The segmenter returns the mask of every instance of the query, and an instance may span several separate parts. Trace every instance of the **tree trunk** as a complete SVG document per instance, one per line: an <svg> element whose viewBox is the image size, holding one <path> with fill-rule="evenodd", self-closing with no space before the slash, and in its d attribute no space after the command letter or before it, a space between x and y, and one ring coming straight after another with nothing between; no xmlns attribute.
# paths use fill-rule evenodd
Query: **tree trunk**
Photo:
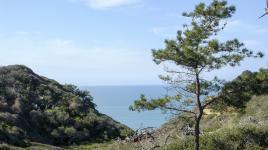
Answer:
<svg viewBox="0 0 268 150"><path fill-rule="evenodd" d="M197 102L198 112L195 117L195 141L194 150L199 150L200 143L199 138L200 140L200 123L203 113L203 109L200 98L201 92L200 80L198 70L196 70L196 98Z"/></svg>
<svg viewBox="0 0 268 150"><path fill-rule="evenodd" d="M200 123L201 117L198 116L195 120L195 139L194 150L199 150L200 142Z"/></svg>

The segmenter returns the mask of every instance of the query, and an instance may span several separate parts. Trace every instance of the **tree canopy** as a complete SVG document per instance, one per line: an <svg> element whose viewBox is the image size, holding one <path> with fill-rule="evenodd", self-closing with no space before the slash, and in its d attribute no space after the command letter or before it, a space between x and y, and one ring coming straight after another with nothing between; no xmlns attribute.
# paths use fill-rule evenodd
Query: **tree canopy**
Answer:
<svg viewBox="0 0 268 150"><path fill-rule="evenodd" d="M228 18L232 17L236 10L234 6L228 6L226 1L214 0L210 5L206 6L205 3L201 3L195 7L194 12L184 13L182 15L191 19L191 23L187 25L183 25L183 30L178 30L176 39L169 39L165 40L165 48L152 50L153 60L158 64L166 62L175 64L175 67L171 68L164 68L168 75L161 75L160 78L174 88L180 89L175 96L166 96L163 98L155 99L148 101L143 94L140 100L134 102L134 104L129 108L132 110L144 110L148 109L150 110L158 108L166 108L172 102L180 102L180 108L182 104L188 104L185 106L190 106L189 101L193 104L196 102L190 100L196 94L196 75L198 75L200 83L200 95L208 96L219 91L223 86L223 82L217 78L213 80L207 80L201 77L202 75L225 66L231 66L233 67L239 65L241 61L248 57L263 57L262 52L255 53L245 47L245 45L236 38L231 40L223 41L218 40L220 31L221 31L226 27Z"/></svg>

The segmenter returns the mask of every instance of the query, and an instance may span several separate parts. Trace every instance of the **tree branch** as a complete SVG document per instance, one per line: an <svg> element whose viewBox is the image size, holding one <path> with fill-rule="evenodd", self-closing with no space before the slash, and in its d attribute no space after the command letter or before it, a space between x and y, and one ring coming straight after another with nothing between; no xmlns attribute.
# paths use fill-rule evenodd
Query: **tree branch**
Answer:
<svg viewBox="0 0 268 150"><path fill-rule="evenodd" d="M202 107L204 109L209 105L214 102L221 97L215 97L213 98L209 101L205 103Z"/></svg>
<svg viewBox="0 0 268 150"><path fill-rule="evenodd" d="M172 70L165 70L166 72L171 73L184 74L191 75L195 75L192 73L184 72Z"/></svg>
<svg viewBox="0 0 268 150"><path fill-rule="evenodd" d="M176 108L166 106L162 106L162 108L164 108L170 110L178 111L192 114L197 114L194 112L189 110Z"/></svg>
<svg viewBox="0 0 268 150"><path fill-rule="evenodd" d="M223 98L228 94L235 93L233 92L238 92L238 90L234 90L236 91L231 91L226 93L222 93L219 95L215 97L208 101L202 106L204 110L208 105L209 105L216 101L217 100L221 98Z"/></svg>

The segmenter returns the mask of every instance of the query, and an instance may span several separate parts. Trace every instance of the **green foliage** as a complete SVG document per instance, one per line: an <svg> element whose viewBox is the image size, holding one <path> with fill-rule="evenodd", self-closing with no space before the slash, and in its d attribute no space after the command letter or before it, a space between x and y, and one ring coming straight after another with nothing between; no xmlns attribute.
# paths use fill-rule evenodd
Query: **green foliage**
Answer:
<svg viewBox="0 0 268 150"><path fill-rule="evenodd" d="M3 122L1 122L0 125L0 138L2 142L9 142L10 144L17 145L26 146L27 144L22 140L20 139L24 139L25 133L23 130L15 126L13 126L7 123Z"/></svg>
<svg viewBox="0 0 268 150"><path fill-rule="evenodd" d="M205 150L264 150L268 149L268 140L267 142L268 134L268 97L266 96L254 96L246 105L245 111L243 113L229 112L224 113L219 116L211 115L206 115L202 121L201 124L203 130L203 134L201 136L200 149ZM193 142L192 144L193 137L189 136L181 136L181 137L172 142L174 143L162 149L172 150L178 149L187 150L193 149ZM185 121L181 118L177 118L179 119L174 119L166 124L165 126L174 125L178 122L180 124L185 124Z"/></svg>
<svg viewBox="0 0 268 150"><path fill-rule="evenodd" d="M204 116L201 123L203 133L200 140L200 149L205 150L267 150L268 148L267 142L268 132L268 100L268 96L258 96L252 98L246 105L245 112L241 114L234 112L227 112L220 115L213 115L213 114ZM159 130L165 131L163 138L171 132L173 133L171 138L168 141L169 144L165 147L156 148L158 150L192 150L194 146L193 141L193 136L186 136L182 134L180 129L186 124L191 125L195 123L189 118L184 118L180 117L178 118L174 118L162 126ZM109 142L111 143L99 144L91 144L72 147L72 148L77 149L105 149L128 150L132 150L137 149L138 146L133 143L120 144L116 142Z"/></svg>
<svg viewBox="0 0 268 150"><path fill-rule="evenodd" d="M0 137L0 141L15 145L25 146L28 140L51 144L64 145L86 142L98 139L99 140L109 140L118 137L125 137L131 129L115 121L111 118L98 112L95 108L92 97L88 91L81 91L76 86L70 85L62 85L54 81L38 75L28 68L24 66L15 65L15 66L0 67Z"/></svg>
<svg viewBox="0 0 268 150"><path fill-rule="evenodd" d="M264 130L260 128L253 128L249 126L247 126L243 128L223 129L219 130L216 132L208 134L201 136L200 147L200 149L205 150L258 150L265 150L266 147L267 149L268 143L264 140L267 138L268 134L267 132L267 128ZM173 150L177 149L184 150L191 150L195 147L194 146L192 142L190 142L193 138L189 137L170 145L165 149L169 150Z"/></svg>
<svg viewBox="0 0 268 150"><path fill-rule="evenodd" d="M235 79L234 80L227 83L225 85L220 94L225 96L223 98L219 98L214 105L214 108L220 109L221 108L226 108L223 106L229 106L237 108L245 108L247 102L251 99L253 95L267 95L268 93L268 70L266 69L261 69L257 72L255 72L245 71Z"/></svg>
<svg viewBox="0 0 268 150"><path fill-rule="evenodd" d="M215 37L218 33L220 31L224 28L226 24L222 24L221 22L229 18L234 14L235 10L235 6L228 6L226 1L214 0L208 7L203 3L197 5L194 11L189 13L184 13L184 16L189 17L193 20L190 25L184 25L185 30L181 31L178 31L177 38L176 40L166 40L165 43L166 45L164 49L153 50L153 54L154 60L158 64L165 61L170 61L178 65L191 69L195 69L202 68L211 70L214 69L218 69L228 64L232 66L239 65L239 62L246 57L257 56L262 56L261 52L257 55L253 55L253 52L245 48L243 43L240 42L236 39L220 43Z"/></svg>
<svg viewBox="0 0 268 150"><path fill-rule="evenodd" d="M207 7L203 2L196 6L194 11L188 13L184 13L183 16L191 18L190 24L183 25L183 30L178 31L176 39L165 40L165 47L161 49L152 49L152 56L156 64L158 64L166 62L175 64L177 69L165 69L170 74L166 76L160 76L161 79L169 84L177 93L175 97L167 96L160 98L149 100L143 95L130 106L130 110L135 110L139 111L142 110L167 109L174 108L171 110L187 110L189 107L197 104L199 100L194 98L202 96L206 102L214 95L219 92L222 87L223 82L216 78L213 80L206 80L201 78L201 75L205 72L207 72L227 66L235 66L239 65L241 61L248 57L263 57L262 53L253 54L253 51L247 49L243 43L236 39L221 42L217 39L219 33L224 29L227 23L227 19L231 17L235 12L235 6L229 6L225 0L214 0Z"/></svg>
<svg viewBox="0 0 268 150"><path fill-rule="evenodd" d="M157 108L164 109L166 109L167 106L166 105L174 99L178 99L177 100L181 97L175 97L167 96L163 98L155 99L153 99L149 101L146 99L145 95L141 95L139 100L135 101L133 105L128 108L133 111L135 110L139 111L144 110L153 110Z"/></svg>

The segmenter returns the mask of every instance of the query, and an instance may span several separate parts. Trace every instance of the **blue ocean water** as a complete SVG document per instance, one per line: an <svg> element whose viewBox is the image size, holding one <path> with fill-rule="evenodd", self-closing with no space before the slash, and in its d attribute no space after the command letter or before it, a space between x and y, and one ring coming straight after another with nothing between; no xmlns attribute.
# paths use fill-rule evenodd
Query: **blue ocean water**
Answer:
<svg viewBox="0 0 268 150"><path fill-rule="evenodd" d="M114 119L134 129L137 129L141 127L160 127L164 122L168 121L169 118L167 114L163 114L161 111L157 111L133 112L128 109L131 104L133 104L134 100L138 99L140 96L140 94L145 94L149 98L155 98L164 96L167 92L164 86L158 85L151 86L97 86L81 87L81 89L89 91L94 98L94 103L97 104L97 108L100 112L108 115Z"/></svg>

